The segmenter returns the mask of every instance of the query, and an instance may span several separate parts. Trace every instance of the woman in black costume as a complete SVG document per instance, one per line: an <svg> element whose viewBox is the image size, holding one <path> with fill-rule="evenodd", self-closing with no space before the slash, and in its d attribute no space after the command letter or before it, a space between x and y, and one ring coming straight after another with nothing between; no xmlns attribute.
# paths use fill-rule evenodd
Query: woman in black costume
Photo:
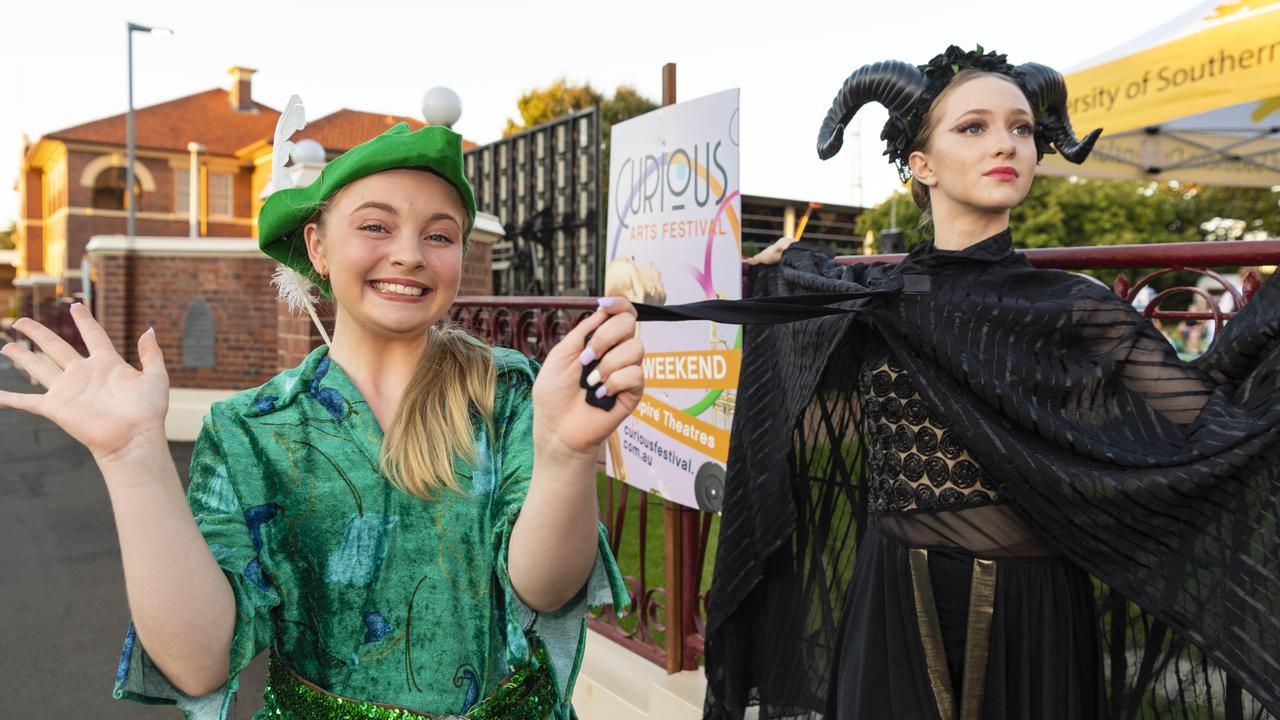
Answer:
<svg viewBox="0 0 1280 720"><path fill-rule="evenodd" d="M641 319L699 318L765 324L748 330L707 630L708 718L738 718L753 704L764 719L797 717L923 719L1263 718L1280 712L1280 283L1269 279L1203 358L1184 364L1156 329L1104 286L1064 272L1034 269L1013 251L1008 211L1026 196L1039 156L1055 150L1082 163L1100 131L1078 140L1068 123L1064 80L1044 65L1010 66L1002 55L952 48L923 67L890 61L861 68L847 80L821 129L819 155L838 152L843 126L867 102L880 102L890 110L886 154L913 178L913 196L933 217L934 237L898 264L840 265L821 247L798 243L775 265L753 271L751 301L641 309Z"/></svg>
<svg viewBox="0 0 1280 720"><path fill-rule="evenodd" d="M864 353L859 380L859 397L870 470L866 529L844 613L828 705L830 717L955 718L1027 718L1093 720L1103 715L1102 677L1092 588L1087 574L1056 553L1017 515L999 484L983 470L940 412L921 399L908 373L882 341ZM933 254L978 253L983 245L1002 249L1011 209L1027 195L1036 169L1035 118L1021 88L1007 75L968 69L955 74L922 117L908 156L914 198L934 218Z"/></svg>

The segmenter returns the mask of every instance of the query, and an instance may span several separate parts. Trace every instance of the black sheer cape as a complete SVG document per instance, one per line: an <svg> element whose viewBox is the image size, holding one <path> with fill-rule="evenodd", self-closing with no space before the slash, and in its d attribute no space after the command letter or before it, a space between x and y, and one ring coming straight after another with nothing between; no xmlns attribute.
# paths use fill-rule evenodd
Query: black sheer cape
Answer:
<svg viewBox="0 0 1280 720"><path fill-rule="evenodd" d="M1156 328L1104 285L1069 273L1032 268L1013 248L1008 230L960 252L942 252L923 245L899 264L837 266L826 249L798 242L778 266L753 268L750 295L769 298L747 307L716 303L642 311L641 318L707 317L750 324L836 313L803 321L748 326L707 624L707 718L738 718L753 704L762 718L819 717L824 706L835 639L866 507L855 376L871 332L886 341L930 405L941 410L982 467L1002 485L1021 517L1051 545L1097 578L1110 717L1255 717L1280 716L1280 276L1270 278L1200 360L1184 364ZM807 312L795 303L842 299L834 308Z"/></svg>

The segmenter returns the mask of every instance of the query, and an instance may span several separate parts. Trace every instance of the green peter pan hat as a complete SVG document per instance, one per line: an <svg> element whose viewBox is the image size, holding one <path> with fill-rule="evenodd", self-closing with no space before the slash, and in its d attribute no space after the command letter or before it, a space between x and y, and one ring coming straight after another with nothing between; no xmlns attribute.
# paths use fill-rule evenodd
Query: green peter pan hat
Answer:
<svg viewBox="0 0 1280 720"><path fill-rule="evenodd" d="M326 200L343 187L358 179L386 170L408 168L423 169L434 173L452 184L459 194L470 221L477 215L473 191L463 172L462 136L443 126L428 126L412 132L407 123L401 122L379 135L349 150L328 163L316 180L304 187L280 189L268 196L260 210L258 221L260 248L264 253L305 276L317 285L327 298L331 293L328 281L315 272L308 258L303 237L303 227Z"/></svg>

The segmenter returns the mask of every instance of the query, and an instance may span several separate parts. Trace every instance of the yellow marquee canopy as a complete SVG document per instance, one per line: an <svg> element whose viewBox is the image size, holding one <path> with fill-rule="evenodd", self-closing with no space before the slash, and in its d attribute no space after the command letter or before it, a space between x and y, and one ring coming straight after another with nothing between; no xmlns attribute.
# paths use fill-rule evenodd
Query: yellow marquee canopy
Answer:
<svg viewBox="0 0 1280 720"><path fill-rule="evenodd" d="M1280 0L1212 0L1067 74L1071 122L1080 136L1100 126L1104 131L1088 161L1078 167L1056 155L1045 156L1040 174L1162 180L1241 186L1280 186Z"/></svg>

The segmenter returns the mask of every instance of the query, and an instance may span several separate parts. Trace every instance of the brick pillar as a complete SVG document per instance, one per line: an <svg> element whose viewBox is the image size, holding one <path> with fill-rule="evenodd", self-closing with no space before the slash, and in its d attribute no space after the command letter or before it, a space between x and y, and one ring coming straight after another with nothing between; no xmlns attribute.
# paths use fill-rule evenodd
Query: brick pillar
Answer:
<svg viewBox="0 0 1280 720"><path fill-rule="evenodd" d="M126 335L130 324L127 299L130 293L131 275L130 271L131 257L123 254L94 254L91 259L93 276L96 280L92 311L95 318L103 327L116 349L123 357L128 357L134 341Z"/></svg>
<svg viewBox="0 0 1280 720"><path fill-rule="evenodd" d="M280 370L296 367L313 350L324 342L308 313L296 315L291 314L286 302L277 299L277 345L278 365ZM327 301L322 301L316 305L316 312L332 338L334 322L333 305Z"/></svg>
<svg viewBox="0 0 1280 720"><path fill-rule="evenodd" d="M496 216L482 212L477 215L476 222L470 237L470 244L467 254L464 258L460 295L493 295L493 279L492 258L493 244L504 237L504 229Z"/></svg>
<svg viewBox="0 0 1280 720"><path fill-rule="evenodd" d="M492 247L491 242L473 241L464 259L459 295L493 295Z"/></svg>
<svg viewBox="0 0 1280 720"><path fill-rule="evenodd" d="M176 238L148 237L135 240L114 236L97 236L90 241L89 255L96 281L93 311L119 353L129 362L137 364L137 339L150 327L155 327L172 388L242 390L260 384L278 372L277 308L274 289L268 284L275 264L257 250L256 242L249 239ZM200 301L206 312L190 314ZM208 359L208 342L212 343L212 364Z"/></svg>

